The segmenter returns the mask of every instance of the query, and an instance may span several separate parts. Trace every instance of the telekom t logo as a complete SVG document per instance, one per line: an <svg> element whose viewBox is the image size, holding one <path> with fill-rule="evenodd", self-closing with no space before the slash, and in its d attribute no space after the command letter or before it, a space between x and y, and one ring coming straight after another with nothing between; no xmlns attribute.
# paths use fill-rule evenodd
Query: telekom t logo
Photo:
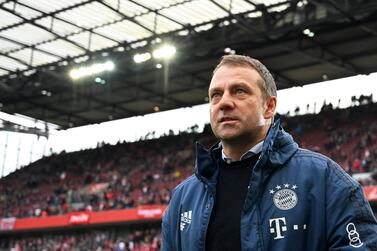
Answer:
<svg viewBox="0 0 377 251"><path fill-rule="evenodd" d="M287 231L286 222L286 221L285 217L280 217L282 218L277 218L269 219L270 231L271 234L276 233L276 237L275 235L274 239L283 239L284 237L281 233Z"/></svg>

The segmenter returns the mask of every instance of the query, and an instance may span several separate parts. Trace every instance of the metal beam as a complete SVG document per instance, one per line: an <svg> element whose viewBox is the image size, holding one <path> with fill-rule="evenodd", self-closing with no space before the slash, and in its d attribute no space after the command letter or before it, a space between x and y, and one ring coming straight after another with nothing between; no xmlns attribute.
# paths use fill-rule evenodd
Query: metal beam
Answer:
<svg viewBox="0 0 377 251"><path fill-rule="evenodd" d="M115 12L121 16L125 19L126 19L136 24L146 30L152 33L152 34L156 34L155 31L154 31L150 29L144 25L138 22L134 17L130 17L125 14L114 8L108 4L102 1L98 0L95 0L99 3Z"/></svg>
<svg viewBox="0 0 377 251"><path fill-rule="evenodd" d="M23 3L19 2L16 3L19 5L21 5L33 10L41 13L42 15L35 18L33 19L38 20L39 20L45 17L51 16L51 18L59 20L68 24L74 26L83 30L83 31L92 32L92 33L109 40L115 42L119 44L120 42L112 38L96 32L91 29L80 26L74 23L64 19L56 16L56 14L73 9L72 6L62 9L49 13L47 13L35 8ZM75 7L79 7L79 6L88 4L93 2L96 0L90 0L88 1L82 2L73 6Z"/></svg>
<svg viewBox="0 0 377 251"><path fill-rule="evenodd" d="M235 25L239 26L242 29L249 33L262 39L266 41L270 41L272 40L268 35L264 34L261 33L240 17L233 14L228 10L214 0L210 0L210 1L223 10L229 13L229 16L237 20L237 22ZM308 58L318 60L325 63L329 63L336 66L347 70L350 71L355 74L358 74L358 72L351 68L347 67L347 65L345 65L339 64L335 62L331 62L327 60L323 57L319 57L311 53L307 52L287 46L276 44L275 47L292 52L301 54L302 55Z"/></svg>
<svg viewBox="0 0 377 251"><path fill-rule="evenodd" d="M5 68L1 66L0 65L0 69L6 71L11 72L9 73L14 73L14 71L7 68Z"/></svg>
<svg viewBox="0 0 377 251"><path fill-rule="evenodd" d="M101 100L92 95L87 95L77 91L77 94L81 97L83 97L89 100L92 100L108 107L112 106L112 104L108 102ZM64 83L67 81L72 81L60 74L56 74L53 72L48 71L43 73L53 78ZM135 111L129 110L130 109L125 109L121 107L113 107L115 108L127 112L131 115L135 114Z"/></svg>
<svg viewBox="0 0 377 251"><path fill-rule="evenodd" d="M28 97L24 95L20 94L17 94L22 100L23 101L33 105L34 107L38 107L42 109L43 110L48 110L59 114L62 115L75 118L87 124L91 124L94 122L91 120L78 115L76 111L69 113L71 112L66 112L56 108L50 107L52 106L47 106L43 104L38 103L32 100Z"/></svg>
<svg viewBox="0 0 377 251"><path fill-rule="evenodd" d="M143 95L140 97L128 99L130 101L126 102L125 101L109 103L110 108L111 107L118 107L123 104L136 101L138 100L149 99L156 97L156 93L152 91L148 90L149 95ZM175 93L186 92L187 90L198 89L196 88L201 88L201 86L208 86L209 81L204 81L204 84L197 86L189 86L181 91L179 91L183 89L172 91L170 91L169 94ZM141 86L138 84L133 82L129 82L126 87L123 86L115 89L116 92L122 90L132 88L138 88ZM90 110L98 110L102 108L103 108L103 103L105 102L100 102L100 105L92 107ZM22 109L21 110L17 110L18 114L34 108L32 107L28 108ZM87 109L82 109L80 110L76 110L75 113L79 113L86 112L89 110ZM75 99L70 98L70 99L61 100L60 103L72 101ZM178 78L179 77L184 76L188 73L183 73L185 74L178 74ZM49 116L50 120L52 118L56 118L56 116ZM104 93L106 92L102 92L97 95L105 94ZM158 94L158 96L162 96L164 94ZM135 116L139 114L131 114ZM171 96L167 98L171 99ZM80 92L79 95L81 95ZM152 84L154 83L149 83Z"/></svg>
<svg viewBox="0 0 377 251"><path fill-rule="evenodd" d="M329 1L324 1L324 3L329 5L334 8L334 9L340 13L347 19L358 26L360 29L364 31L374 35L375 36L377 36L377 31L364 25L360 24L359 20L355 19L352 15L341 6L339 6L336 2L332 0L327 0Z"/></svg>
<svg viewBox="0 0 377 251"><path fill-rule="evenodd" d="M62 59L64 58L58 55L42 49L35 47L35 45L28 45L23 43L6 37L0 36L0 39L9 41L10 42L17 44L23 47L16 50L18 51L28 48L36 50L51 56L56 57ZM7 53L11 53L15 51L11 50L9 51L7 51Z"/></svg>
<svg viewBox="0 0 377 251"><path fill-rule="evenodd" d="M11 56L6 53L4 53L0 52L0 55L6 57L7 57L13 60L18 62L19 63L24 65L28 67L31 67L31 65L18 58Z"/></svg>
<svg viewBox="0 0 377 251"><path fill-rule="evenodd" d="M154 10L136 1L132 0L127 0L130 2L141 7L146 9L150 12L152 12L157 13L155 14L163 17L181 26L189 29L190 28L186 25L178 21L163 14L159 13L159 10Z"/></svg>
<svg viewBox="0 0 377 251"><path fill-rule="evenodd" d="M67 38L60 35L55 32L52 31L43 26L36 23L34 22L36 21L30 21L21 15L17 13L16 12L2 6L0 6L0 10L1 9L14 15L18 17L27 22L29 22L33 24L35 26L49 33L50 33L56 37L65 41L77 47L86 52L88 51L87 49L80 45L75 42L68 39Z"/></svg>
<svg viewBox="0 0 377 251"><path fill-rule="evenodd" d="M2 122L4 123L0 124L0 131L16 132L20 133L35 134L33 135L43 136L47 138L49 137L48 129L43 130L35 127L30 127L22 126L18 124L9 121L3 120L5 119L0 119L0 121L4 121Z"/></svg>
<svg viewBox="0 0 377 251"><path fill-rule="evenodd" d="M321 56L318 57L324 59L326 54L326 53L331 56L336 58L342 63L338 64L332 64L334 65L341 68L346 69L350 72L356 74L362 74L362 70L361 70L350 62L344 59L344 58L328 48L324 45L322 44L314 38L305 38L312 43L319 48L320 48L321 52ZM325 63L332 62L327 59L324 61ZM300 46L299 49L301 50Z"/></svg>
<svg viewBox="0 0 377 251"><path fill-rule="evenodd" d="M32 23L33 23L38 20L49 16L53 16L60 13L79 7L85 5L94 1L95 0L88 0L86 1L85 1L72 5L69 6L49 13L45 13L40 10L36 9L25 4L21 2L12 1L15 3L15 4L27 7L28 8L32 9L41 13L43 13L43 15L42 16L38 16L34 18L28 19L23 19L23 21L16 23L12 25L6 26L2 28L0 28L0 32L4 31L5 30L17 27L31 22ZM0 6L4 5L4 3Z"/></svg>
<svg viewBox="0 0 377 251"><path fill-rule="evenodd" d="M286 25L283 27L279 27L274 29L270 29L270 30L266 32L267 35L277 33L288 32L305 26L301 25L296 26L292 25ZM340 15L330 15L332 16L322 19L316 20L312 20L305 23L306 26L318 25L322 23L330 22L338 19ZM57 65L62 62L68 59L72 60L83 56L81 55L71 57L67 57L61 60L43 65L30 68L31 69L38 69L52 65ZM370 6L361 6L360 8L356 8L352 10L352 14L358 14L362 13L366 11L372 11L377 9L374 5ZM141 41L151 41L156 37L154 36L148 38L135 41L131 43L124 43L127 45L138 43ZM180 29L174 31L168 32L160 35L168 36L176 34L176 33L185 29ZM276 7L288 3L286 2L281 2L268 6L268 8ZM214 21L209 21L200 24L192 25L192 29L199 26L208 24L214 22ZM95 53L100 53L104 51L110 51L118 46L113 47L100 50ZM257 9L252 11L248 11L244 13L238 14L237 15L241 16L258 11ZM225 17L215 21L218 22L229 19L229 17ZM0 80L6 78L8 75L0 76ZM41 44L48 42L48 41L38 43ZM109 24L104 24L106 25L96 27L103 27ZM359 23L365 23L363 20ZM217 44L220 41L216 41ZM57 39L53 39L52 41ZM22 72L27 70L23 70Z"/></svg>

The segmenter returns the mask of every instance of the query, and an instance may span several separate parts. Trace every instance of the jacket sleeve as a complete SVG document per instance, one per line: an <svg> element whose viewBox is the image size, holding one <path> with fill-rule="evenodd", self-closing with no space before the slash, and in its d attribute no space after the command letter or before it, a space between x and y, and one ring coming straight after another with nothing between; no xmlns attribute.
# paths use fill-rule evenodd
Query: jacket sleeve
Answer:
<svg viewBox="0 0 377 251"><path fill-rule="evenodd" d="M170 205L166 210L163 216L162 223L162 243L161 250L159 251L173 251L172 243L172 239L173 237L171 233L170 226L171 223L169 222L170 214Z"/></svg>
<svg viewBox="0 0 377 251"><path fill-rule="evenodd" d="M180 214L176 211L178 210L177 206L178 200L179 200L176 192L177 188L175 188L172 192L172 196L169 205L164 214L162 220L162 245L160 251L180 251L176 249L178 245L177 241L177 221L179 220L177 214Z"/></svg>
<svg viewBox="0 0 377 251"><path fill-rule="evenodd" d="M364 194L363 187L342 170L340 166L329 160L327 173L326 192L326 217L327 227L326 225L327 245L329 251L377 251L377 223L370 206Z"/></svg>

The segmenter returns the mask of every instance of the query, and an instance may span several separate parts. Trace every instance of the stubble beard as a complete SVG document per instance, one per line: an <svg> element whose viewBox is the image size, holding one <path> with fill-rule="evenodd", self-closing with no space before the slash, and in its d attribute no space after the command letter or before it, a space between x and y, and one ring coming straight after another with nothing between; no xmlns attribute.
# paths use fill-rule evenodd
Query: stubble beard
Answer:
<svg viewBox="0 0 377 251"><path fill-rule="evenodd" d="M263 113L263 108L261 107L258 120L255 123L253 127L252 125L253 130L242 131L242 130L237 134L238 133L231 135L226 136L226 135L221 136L221 132L217 133L213 130L214 133L216 137L217 138L223 143L221 144L232 145L248 145L251 143L259 143L256 141L260 141L265 135L263 135L265 126L268 124L268 120L265 119ZM248 127L250 126L245 126Z"/></svg>

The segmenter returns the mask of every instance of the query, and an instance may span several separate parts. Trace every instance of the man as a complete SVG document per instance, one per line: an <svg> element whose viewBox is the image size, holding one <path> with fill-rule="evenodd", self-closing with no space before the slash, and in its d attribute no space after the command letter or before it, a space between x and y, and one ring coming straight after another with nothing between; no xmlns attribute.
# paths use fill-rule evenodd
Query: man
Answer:
<svg viewBox="0 0 377 251"><path fill-rule="evenodd" d="M246 56L231 55L224 56L215 70L209 88L211 130L221 142L209 150L198 144L195 174L176 187L168 208L164 215L162 226L163 236L162 251L188 251L205 250L209 251L268 250L274 251L377 250L377 224L370 207L363 193L363 188L343 171L336 163L322 155L299 148L290 135L283 130L278 121L273 122L277 102L275 81L266 67L257 60Z"/></svg>

